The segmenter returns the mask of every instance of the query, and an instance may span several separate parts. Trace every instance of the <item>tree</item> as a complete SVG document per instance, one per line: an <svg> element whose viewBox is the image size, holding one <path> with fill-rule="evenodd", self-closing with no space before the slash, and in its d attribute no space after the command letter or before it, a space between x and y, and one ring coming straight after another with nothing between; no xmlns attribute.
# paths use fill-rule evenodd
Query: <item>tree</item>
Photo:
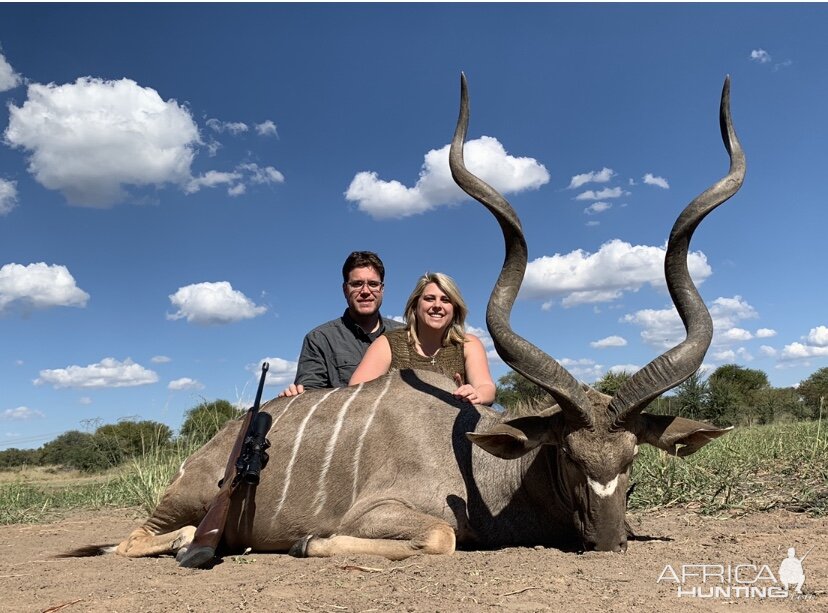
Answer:
<svg viewBox="0 0 828 613"><path fill-rule="evenodd" d="M40 456L40 451L36 449L26 449L10 448L0 452L0 469L16 468L26 466L35 466L39 464Z"/></svg>
<svg viewBox="0 0 828 613"><path fill-rule="evenodd" d="M758 410L758 391L771 389L766 373L760 370L750 369L734 364L727 364L717 368L707 379L708 393L708 398L705 404L705 418L712 420L715 425L732 425L738 423L755 423L760 422L764 419Z"/></svg>
<svg viewBox="0 0 828 613"><path fill-rule="evenodd" d="M92 472L107 469L113 465L92 434L73 430L59 436L42 447L41 463L45 465L61 465L68 468L72 468L86 472Z"/></svg>
<svg viewBox="0 0 828 613"><path fill-rule="evenodd" d="M701 373L697 370L686 380L675 388L675 393L673 397L674 403L671 403L676 415L692 419L698 419L704 416L705 412L705 404L708 394L708 388L707 384L703 379Z"/></svg>
<svg viewBox="0 0 828 613"><path fill-rule="evenodd" d="M498 379L498 383L495 401L509 411L524 411L551 406L556 403L553 399L545 390L513 370Z"/></svg>
<svg viewBox="0 0 828 613"><path fill-rule="evenodd" d="M793 387L787 388L771 388L759 390L754 397L757 412L760 423L769 423L784 418L802 419L810 416L809 409L800 399L798 391Z"/></svg>
<svg viewBox="0 0 828 613"><path fill-rule="evenodd" d="M625 370L622 370L617 372L609 371L594 383L592 387L602 393L613 396L618 390L633 374Z"/></svg>
<svg viewBox="0 0 828 613"><path fill-rule="evenodd" d="M803 400L804 404L811 410L810 416L818 416L820 406L821 398L823 399L823 405L828 406L828 374L828 367L824 367L815 372L799 384L798 391Z"/></svg>
<svg viewBox="0 0 828 613"><path fill-rule="evenodd" d="M203 402L187 411L179 434L193 445L200 445L212 438L227 421L238 418L243 413L228 401L219 399L211 402Z"/></svg>
<svg viewBox="0 0 828 613"><path fill-rule="evenodd" d="M166 446L170 443L172 436L172 430L167 426L158 422L146 420L142 421L123 420L115 424L109 424L98 427L94 434L101 447L109 451L113 464L118 464L129 458L142 455L153 449Z"/></svg>

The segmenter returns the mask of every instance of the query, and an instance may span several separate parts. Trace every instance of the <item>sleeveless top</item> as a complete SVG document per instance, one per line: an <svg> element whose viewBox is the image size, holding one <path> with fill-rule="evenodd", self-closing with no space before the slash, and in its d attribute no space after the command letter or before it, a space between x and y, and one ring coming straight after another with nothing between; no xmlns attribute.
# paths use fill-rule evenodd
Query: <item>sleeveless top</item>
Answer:
<svg viewBox="0 0 828 613"><path fill-rule="evenodd" d="M442 373L453 379L455 373L460 373L464 384L466 379L463 344L452 343L447 346L443 346L434 357L425 357L419 354L414 347L409 343L407 330L403 327L395 330L388 331L384 334L390 345L392 357L391 369L418 369Z"/></svg>

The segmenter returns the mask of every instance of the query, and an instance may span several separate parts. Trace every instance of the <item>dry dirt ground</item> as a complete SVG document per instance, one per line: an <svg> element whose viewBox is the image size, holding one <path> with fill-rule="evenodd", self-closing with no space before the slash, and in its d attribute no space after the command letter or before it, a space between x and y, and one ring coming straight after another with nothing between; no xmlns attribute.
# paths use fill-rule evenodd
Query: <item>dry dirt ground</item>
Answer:
<svg viewBox="0 0 828 613"><path fill-rule="evenodd" d="M630 514L631 525L645 540L632 541L626 554L593 553L580 555L551 549L514 548L480 552L458 552L450 557L417 556L398 563L370 556L296 560L285 555L257 554L227 558L209 570L179 569L173 558L124 559L113 554L93 558L56 560L53 555L79 545L117 542L144 520L135 509L75 513L49 524L0 526L0 610L33 612L254 611L358 612L363 611L571 611L576 613L607 610L667 613L677 611L828 611L828 520L780 510L729 518L702 516L687 508ZM735 587L752 585L770 592L789 547L795 547L797 557L812 549L802 565L805 576L802 596L783 598L739 597ZM738 579L723 582L716 565L738 567ZM708 582L689 576L680 584L682 569L700 575L700 564L707 564ZM720 591L712 598L703 597L712 587L731 588L730 599ZM690 593L679 597L679 587Z"/></svg>

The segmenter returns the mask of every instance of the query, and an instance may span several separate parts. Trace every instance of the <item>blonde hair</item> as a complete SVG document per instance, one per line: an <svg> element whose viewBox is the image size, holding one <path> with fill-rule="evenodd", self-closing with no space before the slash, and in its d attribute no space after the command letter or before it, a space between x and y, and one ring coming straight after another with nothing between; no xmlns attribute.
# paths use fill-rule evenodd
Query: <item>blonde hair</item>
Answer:
<svg viewBox="0 0 828 613"><path fill-rule="evenodd" d="M442 346L447 346L452 343L456 344L465 343L465 320L468 313L468 308L455 281L449 276L443 273L427 273L420 277L414 289L406 302L404 313L405 327L408 333L408 341L415 345L420 342L417 334L416 315L417 304L428 284L435 283L449 299L453 307L453 320L447 328L442 341Z"/></svg>

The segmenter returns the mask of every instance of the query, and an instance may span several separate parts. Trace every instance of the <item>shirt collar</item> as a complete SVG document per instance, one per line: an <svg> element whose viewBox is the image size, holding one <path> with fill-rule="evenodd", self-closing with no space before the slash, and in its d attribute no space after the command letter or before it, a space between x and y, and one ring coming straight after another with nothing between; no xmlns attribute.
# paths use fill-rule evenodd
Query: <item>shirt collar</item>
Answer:
<svg viewBox="0 0 828 613"><path fill-rule="evenodd" d="M379 321L379 327L374 333L368 333L360 326L356 323L350 315L348 309L346 309L341 318L346 327L354 333L357 338L366 339L372 342L384 333L386 328L384 319L378 311Z"/></svg>

